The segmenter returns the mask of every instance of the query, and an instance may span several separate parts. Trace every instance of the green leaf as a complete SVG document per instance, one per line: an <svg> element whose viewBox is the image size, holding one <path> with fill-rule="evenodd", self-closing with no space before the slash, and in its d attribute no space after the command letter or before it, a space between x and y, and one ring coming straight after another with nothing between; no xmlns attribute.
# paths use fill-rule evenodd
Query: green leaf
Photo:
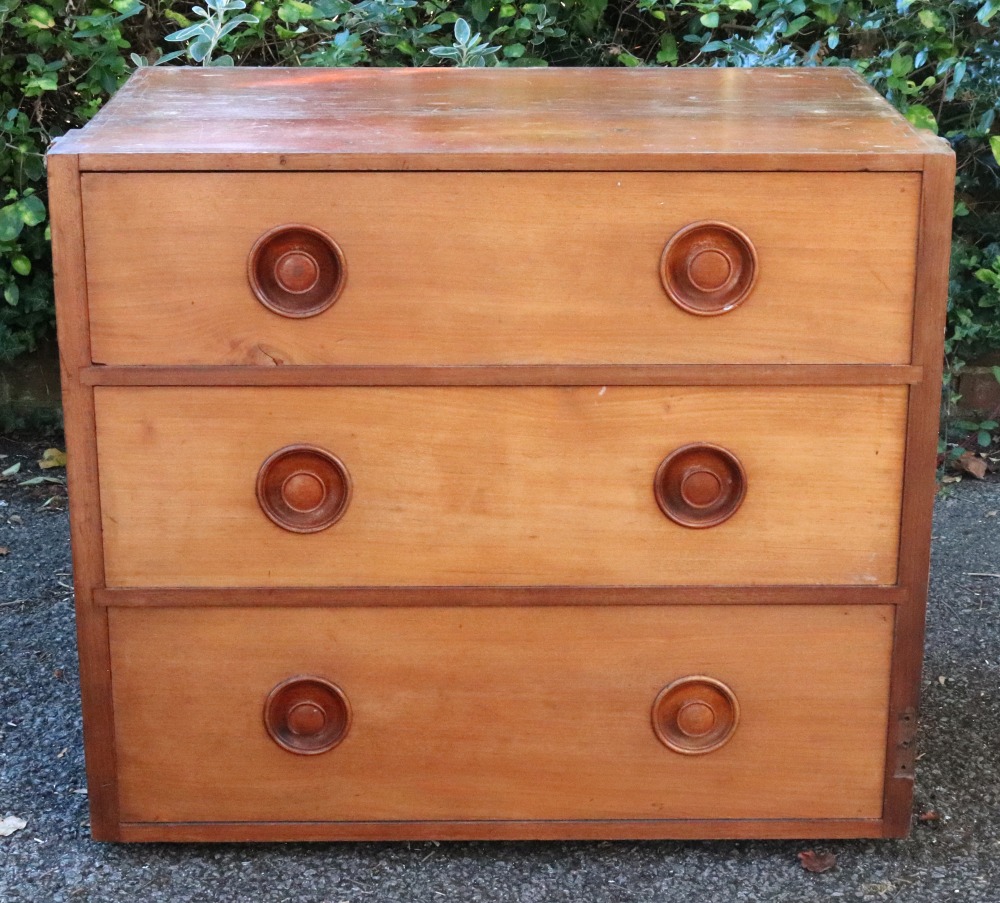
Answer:
<svg viewBox="0 0 1000 903"><path fill-rule="evenodd" d="M810 17L803 14L792 21L784 33L784 37L790 37L796 34L812 21Z"/></svg>
<svg viewBox="0 0 1000 903"><path fill-rule="evenodd" d="M713 11L702 15L700 18L701 24L710 29L716 28L719 24L720 18L718 12Z"/></svg>
<svg viewBox="0 0 1000 903"><path fill-rule="evenodd" d="M42 201L36 195L26 195L17 205L22 221L25 225L30 226L38 225L45 220L46 214L45 207Z"/></svg>
<svg viewBox="0 0 1000 903"><path fill-rule="evenodd" d="M990 432L984 429L979 431L977 435L977 441L979 446L984 448L990 446L992 442L992 437Z"/></svg>
<svg viewBox="0 0 1000 903"><path fill-rule="evenodd" d="M905 115L912 125L918 128L928 129L932 131L936 134L938 130L937 122L932 112L927 106L919 104L913 104L905 111Z"/></svg>
<svg viewBox="0 0 1000 903"><path fill-rule="evenodd" d="M14 271L23 276L29 275L31 271L31 262L27 257L22 254L17 254L12 259L11 264Z"/></svg>
<svg viewBox="0 0 1000 903"><path fill-rule="evenodd" d="M1000 163L1000 134L995 136L991 136L989 140L991 150L994 158L999 165Z"/></svg>
<svg viewBox="0 0 1000 903"><path fill-rule="evenodd" d="M976 12L976 18L982 25L986 26L1000 8L1000 0L989 0Z"/></svg>
<svg viewBox="0 0 1000 903"><path fill-rule="evenodd" d="M27 20L27 24L37 29L47 30L53 28L56 23L54 18L50 11L36 4L32 4L24 8L24 14Z"/></svg>
<svg viewBox="0 0 1000 903"><path fill-rule="evenodd" d="M1000 383L1000 366L994 366L990 369L992 369L992 373L997 382Z"/></svg>
<svg viewBox="0 0 1000 903"><path fill-rule="evenodd" d="M7 242L16 240L19 236L23 228L24 224L19 212L17 204L11 204L4 207L0 208L0 242Z"/></svg>
<svg viewBox="0 0 1000 903"><path fill-rule="evenodd" d="M467 44L471 37L471 28L468 22L463 18L458 18L454 25L454 32L455 40L460 44Z"/></svg>
<svg viewBox="0 0 1000 903"><path fill-rule="evenodd" d="M913 68L913 57L894 53L891 59L890 65L892 74L898 78L902 78L909 74Z"/></svg>
<svg viewBox="0 0 1000 903"><path fill-rule="evenodd" d="M918 13L918 20L926 29L937 29L939 22L939 18L936 12L932 10L923 10Z"/></svg>
<svg viewBox="0 0 1000 903"><path fill-rule="evenodd" d="M504 47L504 55L505 59L517 59L523 56L526 51L526 49L524 45L520 43L514 43Z"/></svg>
<svg viewBox="0 0 1000 903"><path fill-rule="evenodd" d="M660 46L660 50L657 54L656 59L658 63L672 65L676 64L678 60L678 51L676 39L672 33L667 33L661 36Z"/></svg>
<svg viewBox="0 0 1000 903"><path fill-rule="evenodd" d="M726 4L728 8L734 11L750 11L752 8L752 3L747 0L729 0Z"/></svg>
<svg viewBox="0 0 1000 903"><path fill-rule="evenodd" d="M15 306L18 304L19 296L19 289L17 285L13 283L9 283L4 289L4 297L7 303L11 306Z"/></svg>

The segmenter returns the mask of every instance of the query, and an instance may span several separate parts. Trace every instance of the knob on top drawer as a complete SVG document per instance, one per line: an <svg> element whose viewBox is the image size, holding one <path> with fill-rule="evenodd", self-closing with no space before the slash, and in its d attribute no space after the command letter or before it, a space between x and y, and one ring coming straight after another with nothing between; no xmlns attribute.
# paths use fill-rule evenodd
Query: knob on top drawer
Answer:
<svg viewBox="0 0 1000 903"><path fill-rule="evenodd" d="M248 276L253 293L265 307L285 317L304 318L321 313L336 301L343 289L346 279L346 264L343 253L335 241L319 229L304 225L295 224L275 227L259 237L251 249L248 259Z"/></svg>
<svg viewBox="0 0 1000 903"><path fill-rule="evenodd" d="M734 226L720 222L699 222L690 224L676 232L666 244L660 261L660 277L667 295L678 307L692 314L711 316L726 313L742 303L751 292L757 279L757 252L750 238Z"/></svg>

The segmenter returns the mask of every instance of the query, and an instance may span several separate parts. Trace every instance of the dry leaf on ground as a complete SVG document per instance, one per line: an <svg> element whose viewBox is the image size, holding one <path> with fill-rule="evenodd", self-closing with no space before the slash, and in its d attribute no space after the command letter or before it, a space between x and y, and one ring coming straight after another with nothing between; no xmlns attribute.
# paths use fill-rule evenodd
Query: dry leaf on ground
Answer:
<svg viewBox="0 0 1000 903"><path fill-rule="evenodd" d="M4 546L0 546L0 557L4 557L8 555L9 553L9 548Z"/></svg>
<svg viewBox="0 0 1000 903"><path fill-rule="evenodd" d="M807 871L814 873L820 873L825 872L835 867L837 861L835 855L829 852L817 853L812 850L806 850L798 853L798 858L803 868Z"/></svg>
<svg viewBox="0 0 1000 903"><path fill-rule="evenodd" d="M16 475L20 470L21 466L21 462L16 462L16 463L8 467L1 472L0 471L0 476L6 477Z"/></svg>
<svg viewBox="0 0 1000 903"><path fill-rule="evenodd" d="M66 466L66 453L60 449L54 448L48 448L43 453L42 457L38 462L39 467L43 469L57 468Z"/></svg>
<svg viewBox="0 0 1000 903"><path fill-rule="evenodd" d="M26 827L27 823L24 819L11 815L0 820L0 837L7 837Z"/></svg>
<svg viewBox="0 0 1000 903"><path fill-rule="evenodd" d="M987 470L987 465L985 460L971 452L966 452L956 460L956 466L960 469L970 474L978 479L982 479L986 476Z"/></svg>
<svg viewBox="0 0 1000 903"><path fill-rule="evenodd" d="M935 810L928 810L918 816L918 822L925 824L935 823L940 820L940 814Z"/></svg>

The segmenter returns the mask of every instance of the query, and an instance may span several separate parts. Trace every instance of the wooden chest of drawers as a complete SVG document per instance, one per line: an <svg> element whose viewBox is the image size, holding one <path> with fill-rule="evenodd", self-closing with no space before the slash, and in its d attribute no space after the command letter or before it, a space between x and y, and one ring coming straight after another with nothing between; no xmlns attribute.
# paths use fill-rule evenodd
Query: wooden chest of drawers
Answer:
<svg viewBox="0 0 1000 903"><path fill-rule="evenodd" d="M853 74L842 70L527 71L195 70L141 69L92 124L56 143L49 159L88 772L94 837L124 840L901 836L909 827L930 526L954 161L945 143L911 127Z"/></svg>

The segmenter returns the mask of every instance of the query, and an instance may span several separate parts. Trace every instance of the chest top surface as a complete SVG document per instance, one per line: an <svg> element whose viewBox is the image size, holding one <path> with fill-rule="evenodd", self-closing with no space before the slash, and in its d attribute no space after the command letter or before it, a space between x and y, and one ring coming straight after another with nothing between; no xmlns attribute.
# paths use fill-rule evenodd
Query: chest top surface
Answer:
<svg viewBox="0 0 1000 903"><path fill-rule="evenodd" d="M852 70L837 68L803 69L400 69L289 69L141 68L89 125L58 140L52 152L80 155L83 170L229 169L454 170L468 169L601 170L613 169L904 170L921 168L925 154L949 152L946 144L929 132L915 129Z"/></svg>

